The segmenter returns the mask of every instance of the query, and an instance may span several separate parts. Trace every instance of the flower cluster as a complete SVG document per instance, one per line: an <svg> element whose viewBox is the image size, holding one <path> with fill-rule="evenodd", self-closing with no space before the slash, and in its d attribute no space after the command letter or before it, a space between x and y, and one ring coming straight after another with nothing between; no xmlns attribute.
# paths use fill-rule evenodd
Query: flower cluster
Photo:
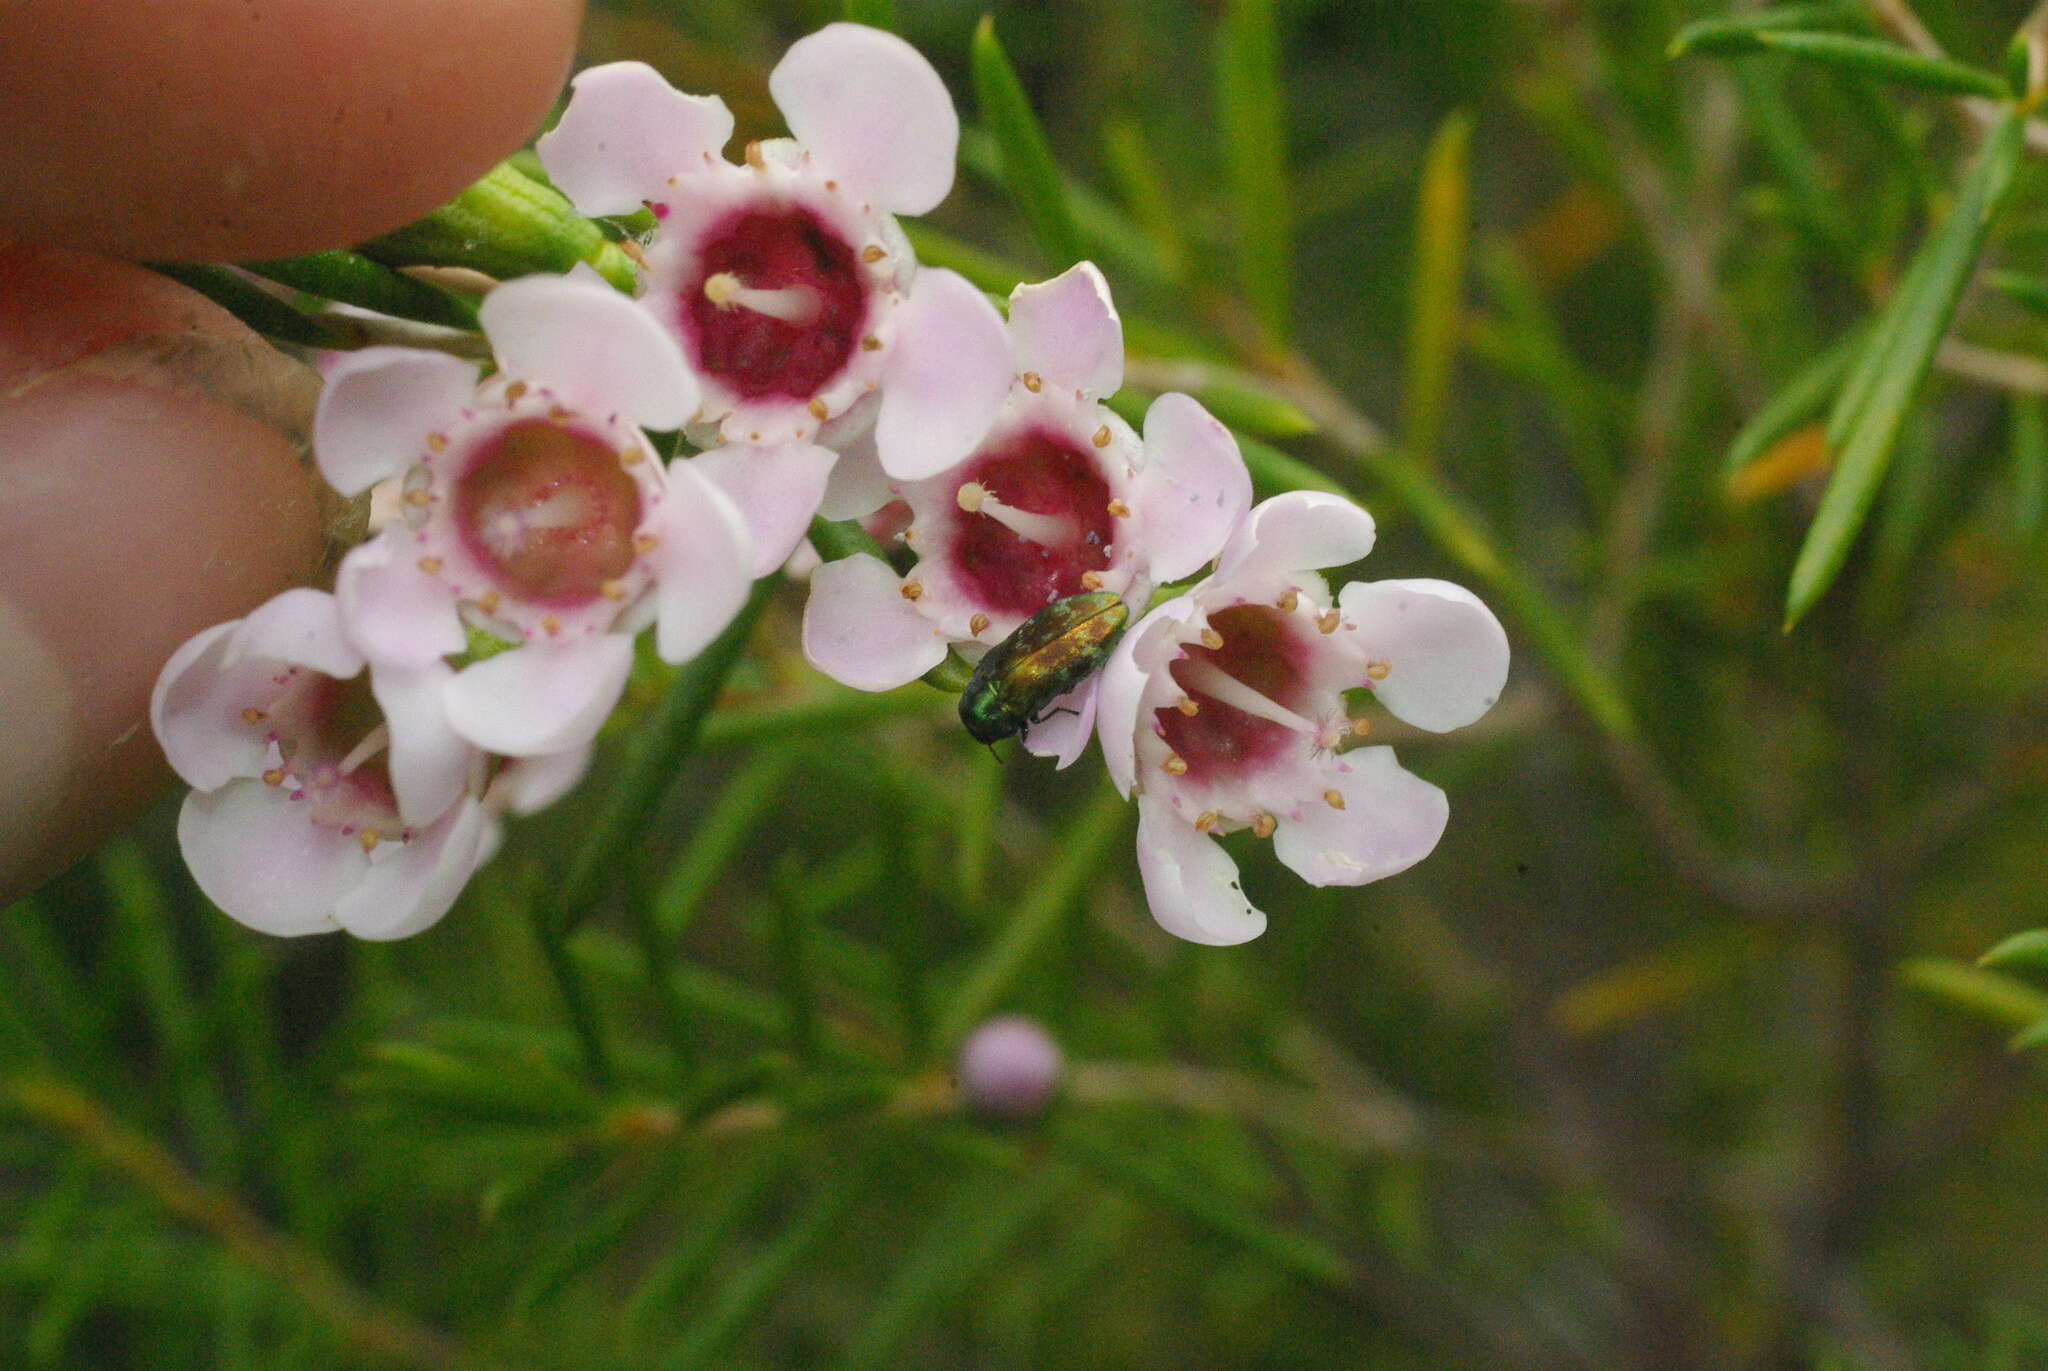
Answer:
<svg viewBox="0 0 2048 1371"><path fill-rule="evenodd" d="M688 662L729 625L755 580L789 561L814 517L866 519L893 549L818 565L803 621L803 651L818 670L865 691L907 684L953 654L973 662L1049 604L1085 592L1112 591L1139 617L1103 671L1045 708L1024 743L1069 766L1098 734L1113 780L1139 803L1139 857L1148 898L1165 928L1198 942L1238 942L1263 927L1212 835L1249 828L1311 884L1357 884L1406 868L1431 850L1447 817L1443 793L1399 768L1387 747L1356 748L1346 693L1368 691L1407 723L1441 731L1475 719L1499 694L1508 655L1500 625L1470 593L1437 581L1354 583L1334 597L1315 569L1354 562L1371 546L1371 518L1346 500L1296 493L1252 508L1250 479L1230 433L1187 395L1159 396L1135 431L1104 404L1123 385L1123 329L1102 274L1090 263L1011 293L1006 316L957 274L919 266L894 216L932 209L951 187L959 122L937 73L897 37L838 23L793 45L769 83L792 136L723 155L735 123L719 98L679 94L644 64L586 70L538 153L551 178L586 216L653 212L637 295L622 295L588 269L499 283L479 310L489 368L446 353L371 347L331 364L313 430L318 469L341 495L368 499L372 533L341 560L332 592L297 588L184 644L160 674L151 719L171 764L191 786L178 831L203 890L235 919L271 933L401 937L434 923L498 842L500 817L544 806L575 783L622 692L642 630L666 662Z"/></svg>

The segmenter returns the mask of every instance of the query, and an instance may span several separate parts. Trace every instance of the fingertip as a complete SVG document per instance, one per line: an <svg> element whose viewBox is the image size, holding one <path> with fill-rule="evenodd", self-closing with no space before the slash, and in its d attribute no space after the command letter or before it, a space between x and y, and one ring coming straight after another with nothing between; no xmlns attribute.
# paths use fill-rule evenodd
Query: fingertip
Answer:
<svg viewBox="0 0 2048 1371"><path fill-rule="evenodd" d="M443 203L531 135L560 89L573 52L583 0L354 0L309 5L292 0L192 0L136 5L130 0L70 0L59 23L45 5L0 6L0 175L0 230L121 256L244 261L357 242L420 216Z"/></svg>

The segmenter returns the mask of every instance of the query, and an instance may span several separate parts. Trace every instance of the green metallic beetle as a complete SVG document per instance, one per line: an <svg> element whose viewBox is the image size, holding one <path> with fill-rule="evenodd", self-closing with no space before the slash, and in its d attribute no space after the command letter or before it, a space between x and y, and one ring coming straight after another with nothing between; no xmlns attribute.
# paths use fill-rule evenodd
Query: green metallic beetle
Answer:
<svg viewBox="0 0 2048 1371"><path fill-rule="evenodd" d="M1129 608L1116 592L1092 591L1057 600L1038 612L983 656L960 698L959 711L964 728L978 741L989 744L1021 733L1048 715L1052 702L1071 691L1103 665L1129 623Z"/></svg>

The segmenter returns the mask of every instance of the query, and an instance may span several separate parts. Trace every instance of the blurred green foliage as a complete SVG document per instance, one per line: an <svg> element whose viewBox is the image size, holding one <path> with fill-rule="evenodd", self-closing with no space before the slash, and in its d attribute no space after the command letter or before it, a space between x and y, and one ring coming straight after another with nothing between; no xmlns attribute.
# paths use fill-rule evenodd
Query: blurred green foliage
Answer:
<svg viewBox="0 0 2048 1371"><path fill-rule="evenodd" d="M1250 841L1238 852L1271 931L1237 950L1175 943L1147 919L1129 854L1131 819L1090 760L1066 772L971 746L934 690L865 697L818 680L795 654L798 592L774 592L712 710L717 675L640 672L600 783L521 827L443 925L405 944L264 941L208 910L179 867L164 814L0 918L0 1366L88 1368L1153 1367L2020 1368L2048 1363L2048 1243L2033 1204L2048 1186L2048 1096L2027 1052L2048 1012L2039 938L1980 952L2048 919L2048 577L2043 570L2046 187L2024 159L1995 223L1953 217L1989 200L1983 123L1953 100L1775 40L1761 56L1668 58L1674 34L1727 11L1704 0L1075 0L994 6L903 0L853 8L908 35L940 66L970 122L956 194L917 230L919 251L997 290L1090 255L1110 274L1130 333L1133 393L1192 388L1241 429L1261 492L1308 484L1356 492L1385 530L1367 574L1461 579L1502 611L1519 657L1509 693L1487 722L1443 740L1390 730L1405 760L1451 793L1452 828L1430 862L1363 891L1304 889ZM776 132L763 77L788 39L843 12L825 1L616 0L590 14L585 59L644 58L685 89L723 92L747 137ZM958 1039L999 1009L1036 1015L1070 1055L1065 1097L1041 1123L995 1128L964 1115L947 1077ZM1786 588L1839 452L1866 484L1797 632L1782 633ZM1914 8L1954 61L1997 76L2025 5L1928 0ZM1882 435L1828 414L1846 384L1886 396ZM1908 355L1869 362L1919 282L1926 300ZM1856 31L1894 42L1903 6L1884 3Z"/></svg>

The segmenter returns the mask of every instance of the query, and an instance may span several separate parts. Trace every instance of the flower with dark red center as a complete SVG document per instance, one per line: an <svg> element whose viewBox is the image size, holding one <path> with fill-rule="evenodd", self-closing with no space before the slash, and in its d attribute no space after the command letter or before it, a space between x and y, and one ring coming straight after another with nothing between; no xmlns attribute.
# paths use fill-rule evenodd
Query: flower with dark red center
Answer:
<svg viewBox="0 0 2048 1371"><path fill-rule="evenodd" d="M623 215L651 206L659 222L645 245L640 303L677 339L702 393L695 420L709 440L756 445L751 461L776 461L787 444L817 441L835 449L872 431L883 467L903 479L925 476L957 462L983 433L1009 382L1001 321L987 301L954 272L919 270L893 215L924 213L944 199L953 181L959 122L943 83L923 57L899 37L840 22L798 41L771 73L768 87L794 138L748 144L740 163L723 159L735 122L721 99L680 94L644 63L614 63L580 72L560 123L536 145L549 176L585 215Z"/></svg>
<svg viewBox="0 0 2048 1371"><path fill-rule="evenodd" d="M331 370L315 420L315 449L323 474L346 495L387 482L396 516L341 564L336 591L351 635L381 676L474 656L446 680L440 699L455 730L477 746L511 757L557 753L586 744L616 703L631 661L631 634L653 620L661 655L677 663L699 652L736 612L751 581L756 551L741 515L710 472L684 461L664 468L639 425L673 429L694 406L693 383L670 338L628 301L593 278L538 276L499 285L481 306L481 323L500 363L497 374L479 386L473 365L448 355L389 348L367 349Z"/></svg>
<svg viewBox="0 0 2048 1371"><path fill-rule="evenodd" d="M819 669L859 689L888 689L931 669L954 644L977 656L1050 602L1087 591L1111 590L1142 609L1156 584L1189 575L1215 555L1250 503L1250 480L1229 433L1187 395L1162 395L1147 414L1143 439L1100 401L1122 385L1122 330L1099 270L1085 262L1046 284L1021 286L1011 296L1009 332L1015 381L995 424L964 462L933 478L910 482L892 481L872 457L850 450L835 471L825 510L829 518L863 513L901 498L911 519L904 536L918 560L902 577L872 557L852 557L817 568L805 621L805 650ZM1026 746L1069 764L1084 747L1092 726L1094 685L1091 680L1053 707L1058 710L1026 733Z"/></svg>
<svg viewBox="0 0 2048 1371"><path fill-rule="evenodd" d="M151 723L174 769L192 786L178 820L181 848L202 890L231 917L258 930L287 936L344 929L367 938L396 938L421 930L441 917L484 855L493 828L484 783L486 758L448 729L433 696L444 665L369 683L332 597L312 589L286 591L242 619L209 628L183 645L162 670L152 698Z"/></svg>
<svg viewBox="0 0 2048 1371"><path fill-rule="evenodd" d="M1127 633L1101 676L1097 727L1113 781L1139 804L1138 854L1148 903L1167 931L1194 941L1226 945L1256 937L1266 921L1238 887L1237 867L1212 836L1245 828L1273 840L1279 859L1312 885L1358 885L1397 873L1428 855L1443 832L1449 810L1442 791L1401 768L1387 746L1349 747L1370 725L1351 717L1344 692L1364 689L1405 723L1440 733L1474 721L1496 701L1508 668L1508 642L1497 620L1473 594L1446 581L1416 580L1349 583L1335 599L1316 569L1353 563L1370 551L1375 529L1367 512L1336 496L1295 491L1256 506L1225 547L1212 576L1154 610Z"/></svg>

